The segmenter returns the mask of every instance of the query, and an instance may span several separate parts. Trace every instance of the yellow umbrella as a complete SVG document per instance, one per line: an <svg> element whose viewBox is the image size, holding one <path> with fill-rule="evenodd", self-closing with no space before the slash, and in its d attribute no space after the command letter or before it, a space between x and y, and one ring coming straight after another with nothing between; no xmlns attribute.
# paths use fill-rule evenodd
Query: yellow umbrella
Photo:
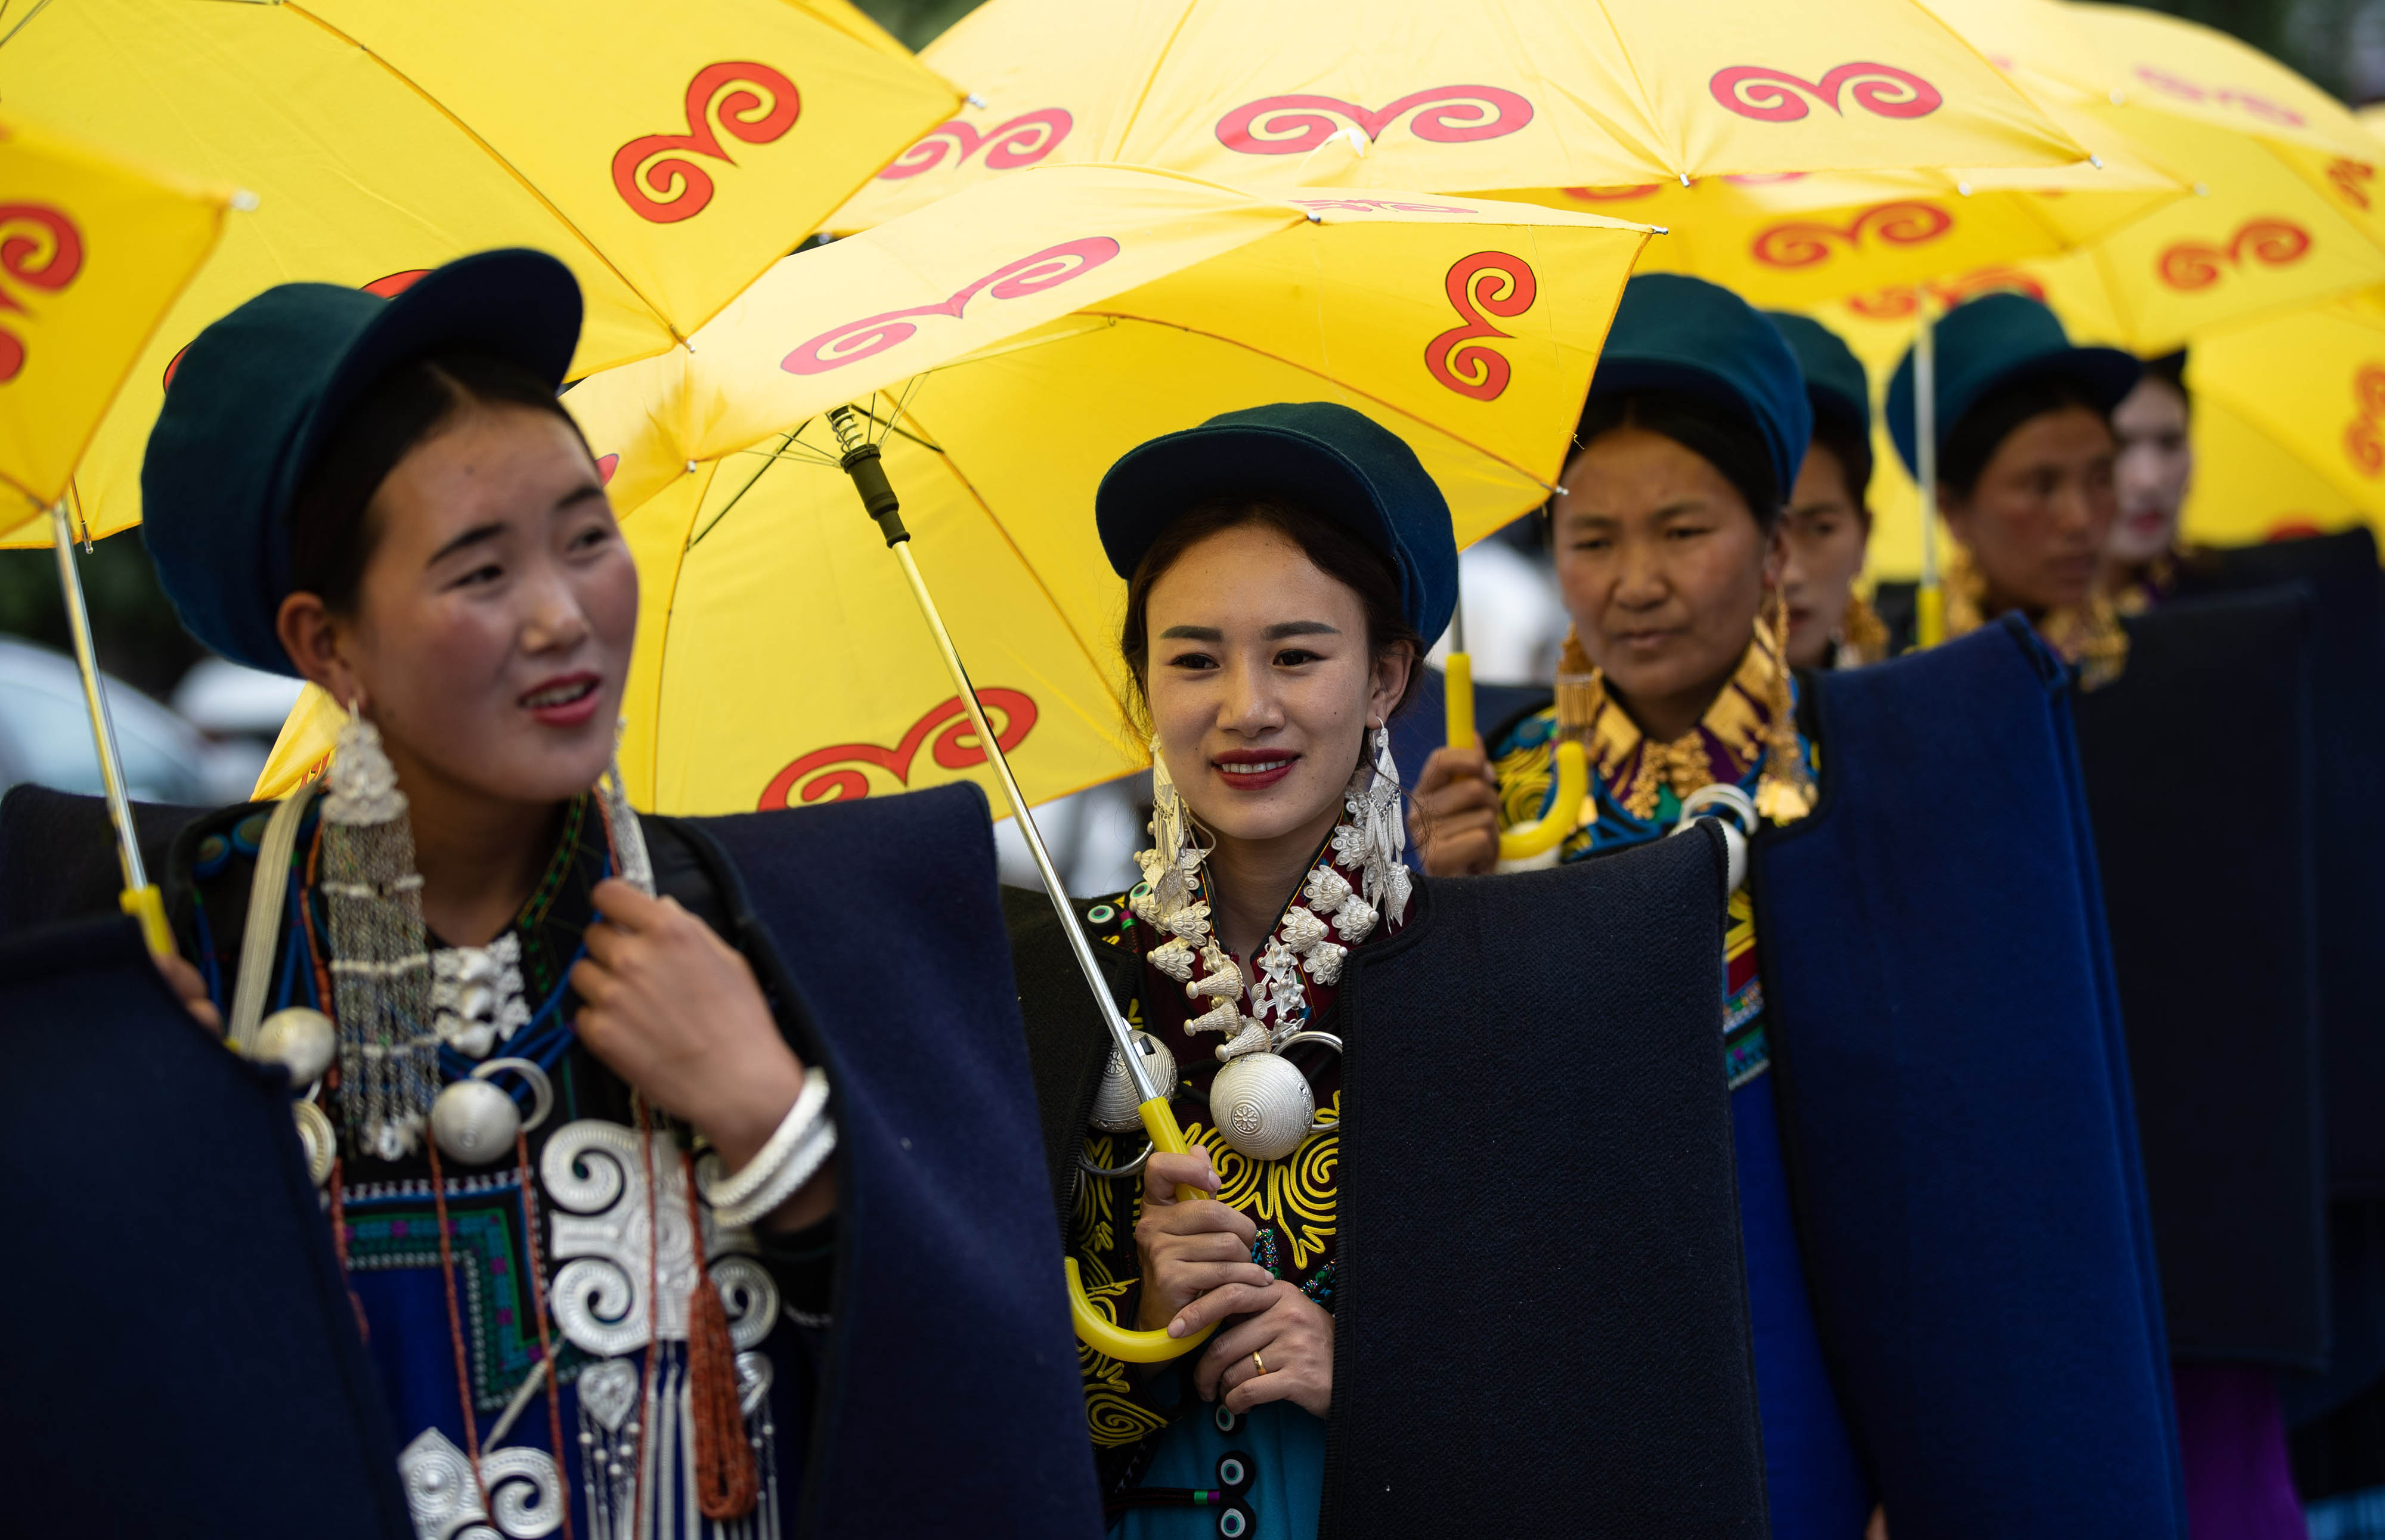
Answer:
<svg viewBox="0 0 2385 1540"><path fill-rule="evenodd" d="M2315 472L2344 505L2372 513L2385 512L2385 294L2370 293L2197 338L2190 355L2188 378L2199 415L2216 406ZM2301 510L2272 509L2272 525ZM2238 532L2252 538L2269 532L2266 529Z"/></svg>
<svg viewBox="0 0 2385 1540"><path fill-rule="evenodd" d="M1609 219L1468 199L1321 192L1275 199L1145 169L1065 167L972 190L863 235L789 257L681 349L587 380L566 397L607 468L644 582L639 653L630 690L623 770L640 804L673 812L716 812L886 793L987 773L955 693L872 530L855 514L822 413L846 401L866 405L932 582L1036 802L1141 768L1146 752L1125 733L1114 635L1123 595L1091 531L1092 493L1105 468L1131 444L1226 410L1279 400L1339 399L1407 437L1452 499L1460 540L1473 540L1546 498L1616 300L1647 231ZM329 722L302 706L266 774L268 790L294 777L330 744Z"/></svg>
<svg viewBox="0 0 2385 1540"><path fill-rule="evenodd" d="M569 398L625 507L644 584L623 769L643 800L674 811L769 808L871 795L990 769L1030 845L1130 1079L1154 1147L1181 1153L1185 1139L1115 1008L1030 817L1028 802L1133 769L1143 757L1124 736L1112 636L1123 596L1090 528L1094 482L1125 447L1225 409L1284 399L1340 398L1405 435L1452 497L1462 532L1475 534L1543 497L1645 227L1493 203L1378 193L1265 198L1180 176L1118 168L1064 168L968 192L861 236L789 258L682 350L585 382ZM1074 1325L1093 1351L1152 1362L1190 1351L1202 1339L1123 1330L1085 1291L1068 1261ZM276 754L284 767L314 757L296 718ZM866 529L843 486L848 472L878 526ZM889 473L922 536L916 557ZM949 629L926 580L955 599ZM956 638L986 683L973 684ZM905 588L928 624L905 614Z"/></svg>
<svg viewBox="0 0 2385 1540"><path fill-rule="evenodd" d="M665 7L603 0L412 0L405 6L334 0L264 5L165 0L76 0L33 6L0 38L0 100L66 124L112 153L254 188L262 202L158 328L78 472L73 511L86 538L137 521L139 460L172 360L204 324L276 282L307 279L388 290L470 250L522 244L554 252L574 269L589 314L574 371L581 373L659 352L689 335L958 98L842 0L682 0Z"/></svg>
<svg viewBox="0 0 2385 1540"><path fill-rule="evenodd" d="M123 908L141 920L149 948L162 956L174 949L158 893L144 870L94 652L62 499L78 457L164 314L214 247L234 194L169 182L33 126L13 112L0 116L0 479L27 501L0 514L0 529L31 519L47 505L64 597L124 873Z"/></svg>
<svg viewBox="0 0 2385 1540"><path fill-rule="evenodd" d="M833 221L836 229L864 228L960 187L1030 165L1108 161L1163 166L1236 183L1301 179L1306 156L1338 133L1356 134L1372 148L1360 167L1333 169L1337 183L1452 191L1616 184L1740 173L1930 166L2044 166L2079 161L2086 153L1928 10L1909 0L1842 0L1822 21L1812 10L1696 0L1656 6L1554 0L1119 0L1090 26L1079 0L990 0L930 45L924 59L971 92L971 106L919 141Z"/></svg>
<svg viewBox="0 0 2385 1540"><path fill-rule="evenodd" d="M2267 311L2297 308L2385 282L2385 148L2340 104L2277 61L2225 34L2162 14L2118 6L2064 4L2057 0L1944 0L1944 10L2036 95L2068 92L2070 110L2116 132L2166 167L2192 178L2199 197L2179 201L2120 228L2074 257L2029 268L2035 283L2080 335L2152 355L2177 347L2195 333Z"/></svg>

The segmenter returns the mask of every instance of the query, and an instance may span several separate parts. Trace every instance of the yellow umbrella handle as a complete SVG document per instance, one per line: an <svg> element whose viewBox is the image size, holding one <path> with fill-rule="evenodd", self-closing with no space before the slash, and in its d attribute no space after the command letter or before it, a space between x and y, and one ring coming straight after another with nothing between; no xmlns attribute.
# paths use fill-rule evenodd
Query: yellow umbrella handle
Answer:
<svg viewBox="0 0 2385 1540"><path fill-rule="evenodd" d="M1063 1260L1073 1323L1078 1338L1098 1352L1124 1362L1155 1363L1167 1361L1196 1347L1216 1330L1216 1321L1183 1338L1171 1337L1164 1331L1139 1331L1119 1326L1094 1308L1083 1286L1077 1259L1069 1256ZM1155 1151L1181 1155L1189 1146L1164 1096L1140 1104L1138 1111ZM1193 1201L1209 1196L1204 1189L1180 1183L1175 1191L1178 1201Z"/></svg>
<svg viewBox="0 0 2385 1540"><path fill-rule="evenodd" d="M1589 787L1586 755L1581 744L1569 740L1558 744L1555 756L1556 792L1549 808L1537 821L1500 834L1498 858L1505 862L1529 859L1553 849L1577 827L1581 806ZM1445 661L1446 732L1451 746L1470 747L1477 742L1469 655L1453 651Z"/></svg>

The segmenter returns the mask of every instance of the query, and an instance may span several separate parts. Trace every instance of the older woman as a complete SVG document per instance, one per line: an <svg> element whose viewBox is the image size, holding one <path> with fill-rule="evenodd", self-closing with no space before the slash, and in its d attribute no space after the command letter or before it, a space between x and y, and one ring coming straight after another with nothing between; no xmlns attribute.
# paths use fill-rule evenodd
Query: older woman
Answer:
<svg viewBox="0 0 2385 1540"><path fill-rule="evenodd" d="M1958 547L1945 575L1947 635L1961 635L2006 610L2017 610L2079 670L2088 689L2116 678L2125 661L2126 641L2101 582L2109 537L2118 512L2112 410L2137 383L2142 368L2133 356L2114 349L2073 346L2054 313L2038 300L2002 292L1969 301L1949 312L1936 326L1936 407L1938 501ZM1914 421L1915 366L1909 350L1891 381L1886 405L1892 436L1908 470L1919 474Z"/></svg>

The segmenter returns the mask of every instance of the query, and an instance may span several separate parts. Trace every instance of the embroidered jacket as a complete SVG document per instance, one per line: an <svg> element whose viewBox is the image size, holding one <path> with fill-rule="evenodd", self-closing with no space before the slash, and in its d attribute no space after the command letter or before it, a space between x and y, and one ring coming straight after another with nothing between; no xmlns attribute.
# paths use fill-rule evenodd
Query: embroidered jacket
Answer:
<svg viewBox="0 0 2385 1540"><path fill-rule="evenodd" d="M1190 1144L1206 1149L1221 1181L1220 1200L1251 1217L1258 1230L1251 1258L1330 1311L1334 1306L1335 1171L1340 1137L1332 1130L1313 1131L1292 1154L1272 1161L1255 1161L1235 1151L1210 1122L1209 1089L1219 1069L1217 1034L1188 1033L1186 1024L1211 1005L1210 999L1188 1000L1182 984L1147 958L1171 937L1134 915L1130 893L1080 907L1080 920L1096 944L1130 952L1144 961L1136 995L1126 1007L1129 1023L1159 1038L1175 1057L1179 1071L1172 1106ZM1143 1178L1140 1174L1107 1178L1086 1175L1077 1188L1068 1235L1091 1299L1115 1320L1132 1325L1140 1305L1139 1259L1133 1233L1141 1210ZM1161 1432L1187 1409L1175 1403L1176 1375L1155 1374L1138 1387L1123 1364L1080 1344L1089 1428L1098 1449L1122 1451ZM1308 1078L1320 1121L1339 1120L1341 1077L1339 1056L1320 1045L1294 1045L1284 1055ZM1085 1131L1084 1161L1105 1170L1126 1165L1143 1148L1143 1135ZM1304 981L1308 1030L1336 1032L1338 987L1311 976ZM1387 914L1354 946L1397 931L1405 916Z"/></svg>

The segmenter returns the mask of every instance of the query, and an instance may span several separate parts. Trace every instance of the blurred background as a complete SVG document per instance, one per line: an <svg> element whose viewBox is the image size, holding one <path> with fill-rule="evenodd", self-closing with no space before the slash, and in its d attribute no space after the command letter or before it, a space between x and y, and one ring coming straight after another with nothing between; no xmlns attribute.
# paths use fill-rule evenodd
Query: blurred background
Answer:
<svg viewBox="0 0 2385 1540"><path fill-rule="evenodd" d="M164 802L216 804L245 798L298 686L210 657L183 633L159 591L137 531L110 537L80 553L100 664L110 677L111 703L135 797ZM53 557L48 551L0 551L0 791L22 780L94 794L101 785L72 666ZM2385 100L2385 0L2141 0L2156 7L2221 29L2282 59L2354 106ZM1533 517L1466 552L1462 584L1477 678L1486 682L1523 682L1549 678L1566 625ZM1039 820L1073 892L1113 892L1137 880L1130 858L1148 814L1148 777L1135 777L1053 803ZM978 0L857 0L861 6L914 50L923 47L973 8ZM1006 820L1000 827L1007 881L1034 881L1023 843Z"/></svg>

